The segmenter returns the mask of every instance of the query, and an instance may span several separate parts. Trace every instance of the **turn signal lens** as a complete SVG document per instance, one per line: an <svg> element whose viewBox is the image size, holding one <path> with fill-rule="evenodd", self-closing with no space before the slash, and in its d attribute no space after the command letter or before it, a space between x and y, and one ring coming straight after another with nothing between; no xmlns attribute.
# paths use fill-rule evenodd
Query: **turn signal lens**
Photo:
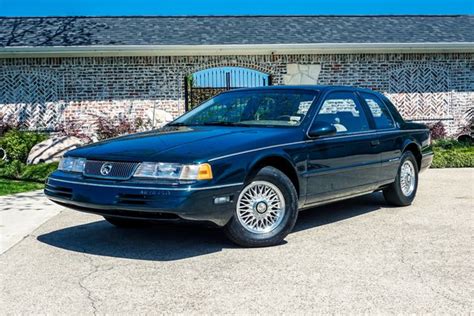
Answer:
<svg viewBox="0 0 474 316"><path fill-rule="evenodd" d="M213 178L212 170L210 165L206 163L199 165L199 166L197 178L199 180L209 180Z"/></svg>

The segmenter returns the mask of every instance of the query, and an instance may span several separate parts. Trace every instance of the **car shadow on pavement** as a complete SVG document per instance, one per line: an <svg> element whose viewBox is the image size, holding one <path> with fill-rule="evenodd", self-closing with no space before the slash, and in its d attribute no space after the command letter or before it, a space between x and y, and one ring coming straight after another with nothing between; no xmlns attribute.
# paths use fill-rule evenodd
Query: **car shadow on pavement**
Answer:
<svg viewBox="0 0 474 316"><path fill-rule="evenodd" d="M104 220L90 223L69 227L38 236L39 241L55 247L77 252L102 256L155 261L173 261L218 252L224 249L237 247L227 240L222 230L215 228L202 227L201 225L183 225L162 223L141 228L129 229L119 229ZM386 205L380 193L373 194L319 207L301 212L294 231L300 231L314 228L374 211Z"/></svg>
<svg viewBox="0 0 474 316"><path fill-rule="evenodd" d="M381 192L371 194L358 197L316 207L301 211L299 214L298 221L293 230L294 232L301 231L336 222L354 217L375 211L376 211L383 207L386 208L390 208L394 207L387 204Z"/></svg>

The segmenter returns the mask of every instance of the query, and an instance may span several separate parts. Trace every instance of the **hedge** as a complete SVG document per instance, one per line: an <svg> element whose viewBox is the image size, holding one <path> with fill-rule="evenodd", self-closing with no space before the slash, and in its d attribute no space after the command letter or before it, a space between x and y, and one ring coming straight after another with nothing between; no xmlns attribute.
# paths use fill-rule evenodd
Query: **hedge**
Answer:
<svg viewBox="0 0 474 316"><path fill-rule="evenodd" d="M471 143L465 142L461 142L454 140L436 140L433 145L434 157L433 162L431 168L459 168L474 167L474 147Z"/></svg>
<svg viewBox="0 0 474 316"><path fill-rule="evenodd" d="M9 162L0 162L0 178L12 179L19 180L40 182L44 182L50 173L57 169L58 163L42 163L34 165L27 165L17 160Z"/></svg>
<svg viewBox="0 0 474 316"><path fill-rule="evenodd" d="M23 131L16 129L9 129L5 134L0 137L0 147L6 151L7 155L7 161L0 161L0 178L29 181L44 182L49 174L57 168L58 163L42 163L35 165L26 165L26 161L30 152L34 145L49 138L47 134L28 131Z"/></svg>
<svg viewBox="0 0 474 316"><path fill-rule="evenodd" d="M49 135L41 133L26 131L22 131L15 129L11 129L4 134L0 139L0 147L6 151L8 160L13 161L19 161L25 163L28 157L29 152L30 152L34 145L47 139Z"/></svg>

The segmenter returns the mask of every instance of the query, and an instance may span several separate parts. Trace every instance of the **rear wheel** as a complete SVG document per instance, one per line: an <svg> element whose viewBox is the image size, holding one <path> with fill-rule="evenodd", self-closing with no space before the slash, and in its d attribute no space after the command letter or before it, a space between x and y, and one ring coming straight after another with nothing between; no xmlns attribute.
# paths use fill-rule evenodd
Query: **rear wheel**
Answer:
<svg viewBox="0 0 474 316"><path fill-rule="evenodd" d="M104 216L104 219L111 224L117 227L122 228L133 228L140 227L144 226L147 222L142 220L137 220L125 218L113 217Z"/></svg>
<svg viewBox="0 0 474 316"><path fill-rule="evenodd" d="M416 195L418 183L418 166L415 157L411 151L407 151L402 156L401 161L395 181L387 188L383 190L383 193L386 201L391 204L397 206L406 206L412 203Z"/></svg>
<svg viewBox="0 0 474 316"><path fill-rule="evenodd" d="M286 236L290 233L296 222L298 210L296 189L291 181L284 173L277 169L272 167L265 167L258 172L251 182L247 184L241 192L238 198L234 215L230 222L226 225L225 230L228 237L234 242L239 245L247 247L259 247L275 245L281 243Z"/></svg>

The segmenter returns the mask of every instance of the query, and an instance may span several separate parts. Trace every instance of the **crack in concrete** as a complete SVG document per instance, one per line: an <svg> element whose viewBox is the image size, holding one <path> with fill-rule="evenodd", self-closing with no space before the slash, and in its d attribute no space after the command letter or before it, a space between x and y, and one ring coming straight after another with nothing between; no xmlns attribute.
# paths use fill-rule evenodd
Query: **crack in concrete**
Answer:
<svg viewBox="0 0 474 316"><path fill-rule="evenodd" d="M83 251L82 254L87 260L92 268L92 270L87 274L81 278L79 279L78 284L86 293L87 298L90 303L94 315L97 315L98 310L96 305L96 301L93 297L93 291L87 287L84 283L91 276L99 271L99 265L94 264L93 259L88 256Z"/></svg>
<svg viewBox="0 0 474 316"><path fill-rule="evenodd" d="M98 273L103 272L110 271L116 268L121 267L127 266L130 264L120 265L116 265L101 269L103 266L100 264L96 264L91 256L87 255L84 248L81 253L83 257L85 257L92 268L91 271L81 278L79 279L78 284L82 290L83 289L86 293L86 296L93 310L93 315L97 315L99 311L97 304L102 301L95 295L94 297L94 291L85 285L85 281L92 277L94 275Z"/></svg>
<svg viewBox="0 0 474 316"><path fill-rule="evenodd" d="M85 249L82 249L81 254L85 257L89 264L92 268L90 272L78 280L78 284L86 293L87 298L90 303L94 315L97 315L98 311L97 304L102 301L96 297L94 297L94 293L92 289L91 289L85 285L85 281L91 277L95 274L99 272L103 272L108 271L115 268L113 266L106 269L101 269L102 266L100 264L96 264L91 256L87 255Z"/></svg>

